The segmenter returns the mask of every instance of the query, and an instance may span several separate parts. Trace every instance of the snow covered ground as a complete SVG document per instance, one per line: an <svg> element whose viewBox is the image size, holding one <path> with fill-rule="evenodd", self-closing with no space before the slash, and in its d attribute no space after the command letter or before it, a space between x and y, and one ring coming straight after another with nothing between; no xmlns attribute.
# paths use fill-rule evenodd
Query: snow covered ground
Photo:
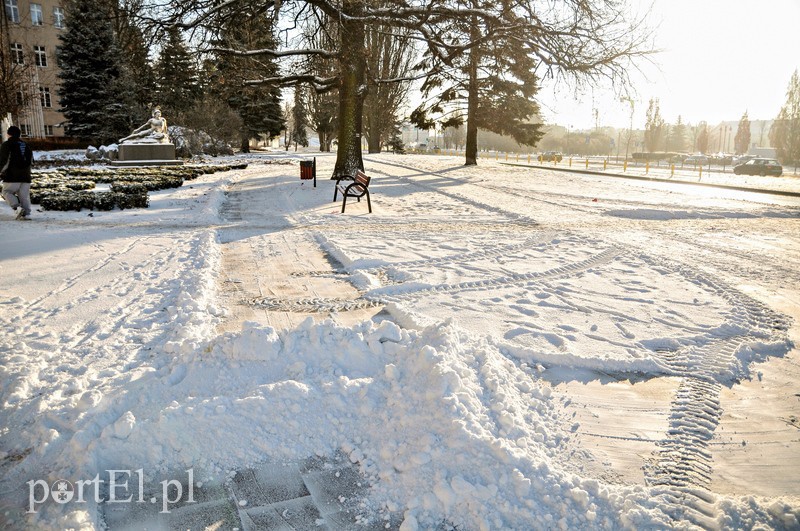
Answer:
<svg viewBox="0 0 800 531"><path fill-rule="evenodd" d="M0 328L0 499L0 524L18 529L101 529L112 520L110 506L134 516L136 504L169 509L161 482L182 481L182 489L231 484L240 470L267 465L294 466L310 458L349 457L368 487L354 499L358 528L444 529L797 528L800 524L800 401L797 318L800 314L800 203L798 199L515 167L487 161L469 169L451 157L366 155L374 213L353 200L343 215L332 201L332 155L318 154L319 186L301 180L294 153L249 154L247 170L202 176L178 189L151 193L150 209L87 213L35 212L31 223L14 222L11 209L0 210ZM120 519L131 529L145 527L132 517ZM121 471L113 487L108 471ZM249 500L238 500L240 517Z"/></svg>

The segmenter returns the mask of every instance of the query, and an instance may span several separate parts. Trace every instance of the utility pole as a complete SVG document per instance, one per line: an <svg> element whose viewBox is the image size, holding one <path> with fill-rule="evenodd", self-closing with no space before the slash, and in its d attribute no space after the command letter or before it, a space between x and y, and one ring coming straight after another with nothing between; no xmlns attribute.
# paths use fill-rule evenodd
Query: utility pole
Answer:
<svg viewBox="0 0 800 531"><path fill-rule="evenodd" d="M626 147L625 159L627 162L632 134L632 130L634 111L635 106L633 98L624 98L620 101L629 103L631 112L630 113L630 122Z"/></svg>

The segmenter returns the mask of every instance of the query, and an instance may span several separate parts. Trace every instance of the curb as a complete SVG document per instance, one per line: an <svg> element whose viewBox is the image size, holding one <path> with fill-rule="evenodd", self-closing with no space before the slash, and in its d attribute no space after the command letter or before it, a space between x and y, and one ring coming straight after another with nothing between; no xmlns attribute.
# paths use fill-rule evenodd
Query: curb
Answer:
<svg viewBox="0 0 800 531"><path fill-rule="evenodd" d="M603 176L655 182L684 184L733 190L747 192L795 197L800 197L800 192L764 189L730 185L698 182L675 179L671 179L603 172L590 170L585 170L570 168L548 167L506 162L500 162L500 164L518 167L523 167L533 169L542 169L582 174Z"/></svg>

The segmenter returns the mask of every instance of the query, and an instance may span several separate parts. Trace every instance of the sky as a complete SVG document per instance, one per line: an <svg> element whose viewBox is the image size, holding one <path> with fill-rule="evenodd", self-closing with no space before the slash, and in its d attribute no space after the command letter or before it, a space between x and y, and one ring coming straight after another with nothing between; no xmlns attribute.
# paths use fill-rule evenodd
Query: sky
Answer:
<svg viewBox="0 0 800 531"><path fill-rule="evenodd" d="M763 2L747 0L630 0L644 13L652 3L649 17L650 25L655 27L655 48L661 51L653 57L653 65L642 63L640 73L633 74L637 95L634 99L634 128L643 126L649 98L659 98L662 118L673 124L680 114L684 123L738 121L746 110L751 121L774 119L784 102L792 73L800 67L800 46L797 39L797 22L800 18L800 0L770 0ZM539 94L545 121L579 129L595 126L593 108L597 107L599 126L629 127L630 105L616 97L608 86L591 88L575 97L574 92L551 84L543 86Z"/></svg>

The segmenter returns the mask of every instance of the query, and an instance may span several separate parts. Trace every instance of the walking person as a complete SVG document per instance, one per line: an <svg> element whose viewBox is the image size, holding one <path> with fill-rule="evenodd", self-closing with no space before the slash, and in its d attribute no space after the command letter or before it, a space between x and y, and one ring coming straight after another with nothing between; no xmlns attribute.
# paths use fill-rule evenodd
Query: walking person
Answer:
<svg viewBox="0 0 800 531"><path fill-rule="evenodd" d="M0 178L3 182L2 187L2 195L5 200L13 209L17 210L16 219L21 220L30 220L31 208L30 196L31 178L31 167L33 160L33 155L29 146L20 139L21 131L17 126L10 126L7 131L9 139L0 145Z"/></svg>

